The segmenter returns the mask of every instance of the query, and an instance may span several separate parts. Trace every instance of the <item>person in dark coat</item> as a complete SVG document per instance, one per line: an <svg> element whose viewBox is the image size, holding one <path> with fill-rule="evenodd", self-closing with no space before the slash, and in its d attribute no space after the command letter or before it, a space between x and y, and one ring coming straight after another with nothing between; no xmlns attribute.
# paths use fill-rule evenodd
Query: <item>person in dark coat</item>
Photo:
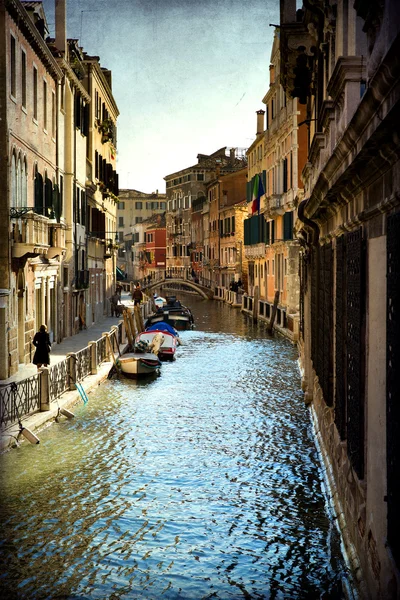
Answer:
<svg viewBox="0 0 400 600"><path fill-rule="evenodd" d="M140 284L138 282L132 294L132 298L135 306L140 304L143 299L143 294L140 288Z"/></svg>
<svg viewBox="0 0 400 600"><path fill-rule="evenodd" d="M38 366L36 367L39 369L43 366L48 366L50 362L50 357L49 357L51 346L50 338L45 325L41 325L38 332L35 335L33 339L33 344L36 348L32 363Z"/></svg>

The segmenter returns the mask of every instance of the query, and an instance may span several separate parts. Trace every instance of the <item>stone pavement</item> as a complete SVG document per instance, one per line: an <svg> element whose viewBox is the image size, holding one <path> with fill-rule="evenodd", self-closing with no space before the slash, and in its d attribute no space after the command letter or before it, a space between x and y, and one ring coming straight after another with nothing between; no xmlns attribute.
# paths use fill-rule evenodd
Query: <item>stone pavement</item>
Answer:
<svg viewBox="0 0 400 600"><path fill-rule="evenodd" d="M109 332L112 326L118 324L121 319L120 317L104 317L99 321L87 329L82 330L77 334L70 337L66 338L59 344L53 343L50 356L50 366L55 364L65 359L67 354L71 352L76 352L88 346L88 342L98 340L104 332ZM0 385L6 385L12 382L17 382L27 378L37 373L37 367L31 363L29 364L20 364L18 373L7 379L0 380ZM130 301L130 293L123 292L121 298L122 303L126 303ZM34 347L32 347L32 358L34 351Z"/></svg>

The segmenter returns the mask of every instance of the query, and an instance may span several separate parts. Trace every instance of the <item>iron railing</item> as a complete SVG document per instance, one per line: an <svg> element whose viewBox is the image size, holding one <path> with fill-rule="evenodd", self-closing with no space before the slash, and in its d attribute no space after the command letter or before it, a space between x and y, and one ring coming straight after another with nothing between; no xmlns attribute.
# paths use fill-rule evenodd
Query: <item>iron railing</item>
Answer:
<svg viewBox="0 0 400 600"><path fill-rule="evenodd" d="M75 354L76 360L76 381L80 382L82 380L86 377L91 374L91 347L86 347Z"/></svg>
<svg viewBox="0 0 400 600"><path fill-rule="evenodd" d="M6 386L0 388L0 424L2 427L10 423L17 422L23 416L30 414L39 410L40 406L40 379L38 374L18 382L14 382Z"/></svg>
<svg viewBox="0 0 400 600"><path fill-rule="evenodd" d="M67 360L63 360L49 368L49 379L50 401L52 401L60 397L62 394L70 389L70 376L68 370L68 365Z"/></svg>
<svg viewBox="0 0 400 600"><path fill-rule="evenodd" d="M97 361L99 365L107 359L107 341L106 337L103 337L96 341L97 349Z"/></svg>

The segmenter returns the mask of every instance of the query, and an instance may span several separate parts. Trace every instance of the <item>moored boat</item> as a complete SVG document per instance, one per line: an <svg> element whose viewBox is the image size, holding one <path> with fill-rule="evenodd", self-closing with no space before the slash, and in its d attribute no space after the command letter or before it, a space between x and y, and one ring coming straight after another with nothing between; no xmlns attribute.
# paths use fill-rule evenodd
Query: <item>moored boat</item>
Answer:
<svg viewBox="0 0 400 600"><path fill-rule="evenodd" d="M162 361L171 361L175 359L175 354L177 346L177 336L162 327L166 324L160 324L160 329L158 328L158 324L154 325L155 329L145 331L141 333L136 337L135 343L136 347L140 342L145 341L150 347L157 334L161 334L164 338L158 350L157 356Z"/></svg>
<svg viewBox="0 0 400 600"><path fill-rule="evenodd" d="M120 357L117 362L123 374L128 377L135 378L149 375L158 371L161 366L161 362L155 354L151 353L127 353Z"/></svg>
<svg viewBox="0 0 400 600"><path fill-rule="evenodd" d="M176 296L169 296L165 305L157 309L156 312L148 317L145 325L146 329L151 325L162 322L166 322L177 330L180 331L192 329L194 325L194 319L191 310L187 307L181 304L179 300L176 299Z"/></svg>
<svg viewBox="0 0 400 600"><path fill-rule="evenodd" d="M125 376L135 378L145 376L157 372L161 366L161 361L158 355L165 340L165 336L163 332L158 331L149 333L150 339L141 338L142 333L137 336L134 346L134 352L127 353L120 357L117 365Z"/></svg>

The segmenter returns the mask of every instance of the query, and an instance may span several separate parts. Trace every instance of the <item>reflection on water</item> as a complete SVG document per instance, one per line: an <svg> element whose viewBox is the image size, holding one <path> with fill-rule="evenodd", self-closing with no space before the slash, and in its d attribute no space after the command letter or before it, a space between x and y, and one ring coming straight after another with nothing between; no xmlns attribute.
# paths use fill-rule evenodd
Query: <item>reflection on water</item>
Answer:
<svg viewBox="0 0 400 600"><path fill-rule="evenodd" d="M75 419L54 424L40 433L40 446L25 445L2 456L1 563L1 588L5 598L131 599L136 598L198 599L203 598L321 598L340 598L339 583L344 569L337 533L326 511L315 447L312 440L309 416L300 394L295 349L283 340L269 339L238 312L220 304L184 297L195 313L196 329L181 334L184 343L175 362L163 365L161 376L149 382L105 381L89 398L88 405L74 407Z"/></svg>

